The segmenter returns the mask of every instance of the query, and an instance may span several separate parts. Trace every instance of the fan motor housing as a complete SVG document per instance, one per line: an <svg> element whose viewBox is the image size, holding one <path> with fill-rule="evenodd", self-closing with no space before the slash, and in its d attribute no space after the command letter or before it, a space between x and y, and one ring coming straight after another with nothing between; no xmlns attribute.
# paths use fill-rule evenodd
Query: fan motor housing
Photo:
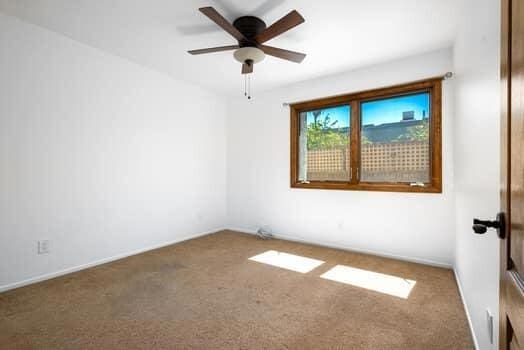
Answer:
<svg viewBox="0 0 524 350"><path fill-rule="evenodd" d="M243 16L238 18L233 22L233 26L237 28L248 40L247 42L239 42L240 47L249 46L253 46L253 44L249 41L253 40L256 35L262 32L266 29L266 23L258 17L252 16Z"/></svg>

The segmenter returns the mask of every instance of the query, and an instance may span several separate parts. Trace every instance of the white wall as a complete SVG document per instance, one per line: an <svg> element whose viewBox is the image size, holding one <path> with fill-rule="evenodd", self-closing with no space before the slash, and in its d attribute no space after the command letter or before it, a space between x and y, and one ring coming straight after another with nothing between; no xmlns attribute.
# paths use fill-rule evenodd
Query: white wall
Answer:
<svg viewBox="0 0 524 350"><path fill-rule="evenodd" d="M444 74L452 69L452 54L449 49L427 54L289 86L263 94L254 93L254 100L248 101L240 98L230 101L228 116L228 201L228 227L251 232L261 225L269 225L276 234L288 238L396 256L447 265L452 265L454 251L454 211L452 143L452 81L444 81L443 126L443 194L416 194L373 192L291 189L289 183L289 108L281 106L283 102L298 101L413 81ZM253 84L256 88L256 73L253 78Z"/></svg>
<svg viewBox="0 0 524 350"><path fill-rule="evenodd" d="M55 272L221 228L225 219L226 180L225 105L222 99L197 87L173 80L163 75L86 46L54 33L0 14L0 291L22 281ZM37 255L38 239L51 239L51 254Z"/></svg>
<svg viewBox="0 0 524 350"><path fill-rule="evenodd" d="M455 268L464 294L476 337L480 349L492 349L487 330L486 309L489 308L495 317L494 326L498 325L498 317L499 240L493 230L482 236L473 234L471 227L473 218L494 218L499 209L499 124L500 112L499 45L500 40L499 1L487 0L470 1L459 28L454 51L455 75L455 121L453 125L455 146L456 235L456 247ZM495 328L495 345L499 329Z"/></svg>

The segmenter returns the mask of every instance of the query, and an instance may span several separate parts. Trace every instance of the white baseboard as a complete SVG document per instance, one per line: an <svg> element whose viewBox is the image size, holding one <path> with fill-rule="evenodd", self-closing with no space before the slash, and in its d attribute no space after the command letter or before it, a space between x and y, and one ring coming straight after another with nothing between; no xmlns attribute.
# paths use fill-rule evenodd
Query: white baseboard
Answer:
<svg viewBox="0 0 524 350"><path fill-rule="evenodd" d="M475 349L479 350L480 348L478 344L478 341L475 334L471 317L470 318L470 313L467 306L464 293L462 287L458 274L455 268L453 268L453 270L458 287L459 292L465 311L468 322L468 323L475 348Z"/></svg>
<svg viewBox="0 0 524 350"><path fill-rule="evenodd" d="M75 272L89 268L135 255L181 242L214 233L224 230L224 228L218 228L216 229L185 236L169 241L139 249L105 258L84 264L41 275L20 281L0 286L0 293L9 290L21 287L39 282Z"/></svg>
<svg viewBox="0 0 524 350"><path fill-rule="evenodd" d="M360 253L394 259L422 264L426 265L451 269L453 268L452 264L425 259L417 258L371 250L362 249L332 242L316 240L306 239L299 237L290 235L278 234L273 233L275 238L290 241L326 247L331 248L340 249L352 252ZM236 227L227 227L228 230L252 234L256 234L256 230Z"/></svg>

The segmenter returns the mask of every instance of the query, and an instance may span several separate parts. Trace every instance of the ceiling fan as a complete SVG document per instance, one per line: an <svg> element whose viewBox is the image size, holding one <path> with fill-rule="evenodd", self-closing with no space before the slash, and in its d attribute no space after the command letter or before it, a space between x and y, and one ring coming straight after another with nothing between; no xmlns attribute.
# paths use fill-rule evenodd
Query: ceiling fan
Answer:
<svg viewBox="0 0 524 350"><path fill-rule="evenodd" d="M238 18L231 24L219 13L212 7L205 7L198 9L200 11L238 41L237 45L222 46L188 51L189 54L195 55L234 50L234 58L242 64L241 74L248 74L253 72L253 66L264 59L266 54L282 59L298 63L302 62L306 55L301 53L270 46L262 45L267 41L278 36L304 22L304 18L295 10L290 12L269 27L267 27L265 22L259 18L254 16L243 16Z"/></svg>

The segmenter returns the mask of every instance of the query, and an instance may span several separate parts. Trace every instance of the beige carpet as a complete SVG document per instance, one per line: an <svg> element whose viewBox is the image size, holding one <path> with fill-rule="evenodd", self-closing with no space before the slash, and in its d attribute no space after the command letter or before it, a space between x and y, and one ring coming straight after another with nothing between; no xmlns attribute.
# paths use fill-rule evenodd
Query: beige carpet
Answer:
<svg viewBox="0 0 524 350"><path fill-rule="evenodd" d="M453 273L449 270L332 249L278 240L264 241L250 235L231 232L220 232L37 284L0 294L0 349L425 349L472 349L473 345ZM338 264L417 281L407 299L319 277ZM325 261L307 274L252 261L248 258L272 250Z"/></svg>

